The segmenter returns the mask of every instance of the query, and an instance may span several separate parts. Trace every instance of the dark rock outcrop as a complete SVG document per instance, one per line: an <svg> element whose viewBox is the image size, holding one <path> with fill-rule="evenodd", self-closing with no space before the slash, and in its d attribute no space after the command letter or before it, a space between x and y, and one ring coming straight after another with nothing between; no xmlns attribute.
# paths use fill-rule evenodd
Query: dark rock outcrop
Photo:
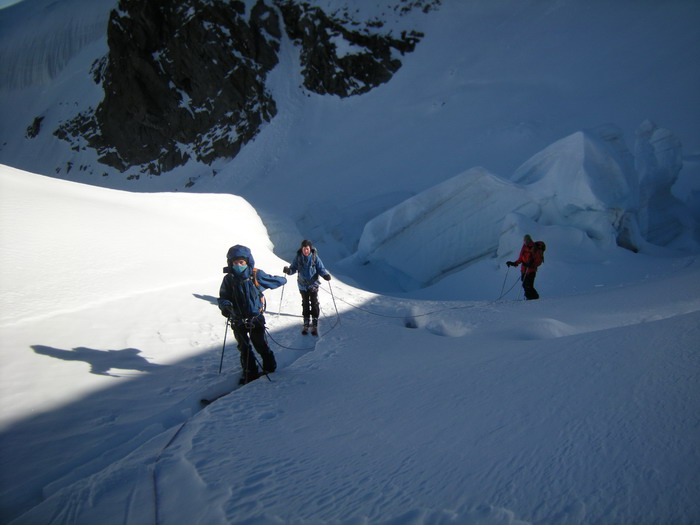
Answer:
<svg viewBox="0 0 700 525"><path fill-rule="evenodd" d="M104 90L104 98L96 109L78 115L54 132L57 136L72 143L74 148L91 147L98 151L101 162L123 171L135 167L143 173L162 174L193 159L206 163L235 156L277 112L276 104L266 87L267 74L277 65L283 29L300 48L305 88L316 93L345 97L362 94L389 80L402 65L397 56L412 51L422 35L404 32L399 38L377 34L377 22L363 29L347 29L358 23L333 17L322 10L294 0L258 0L248 13L244 3L237 0L120 0L119 9L111 13L108 28L109 54L94 64L91 73ZM418 7L435 6L439 0L413 2ZM337 42L342 42L343 52L339 52Z"/></svg>
<svg viewBox="0 0 700 525"><path fill-rule="evenodd" d="M44 116L37 116L33 121L31 125L27 127L25 135L26 138L35 138L40 133L41 129L41 125L44 119Z"/></svg>
<svg viewBox="0 0 700 525"><path fill-rule="evenodd" d="M346 97L365 93L378 86L389 81L393 75L401 66L400 59L392 57L392 50L396 50L402 55L413 50L422 35L414 32L410 34L402 34L400 40L389 36L347 30L340 21L330 17L321 9L289 0L281 1L276 1L282 11L287 33L292 40L301 46L301 62L303 67L304 85L308 90L321 94L330 94ZM353 53L339 53L337 46L333 40L337 38L341 39L344 45L352 49Z"/></svg>

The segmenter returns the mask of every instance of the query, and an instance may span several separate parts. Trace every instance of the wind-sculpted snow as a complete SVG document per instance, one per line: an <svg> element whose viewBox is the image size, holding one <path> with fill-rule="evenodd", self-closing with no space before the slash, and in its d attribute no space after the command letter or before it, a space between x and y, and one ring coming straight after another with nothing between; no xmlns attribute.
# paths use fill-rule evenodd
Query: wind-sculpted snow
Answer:
<svg viewBox="0 0 700 525"><path fill-rule="evenodd" d="M510 181L504 180L480 168L470 170L404 201L368 222L363 232L353 261L372 265L387 275L393 275L399 289L408 290L433 284L437 280L482 259L496 256L516 258L522 237L527 233L558 237L555 228L569 228L568 238L561 239L570 246L583 243L573 231L578 232L602 248L618 245L637 252L648 243L697 250L699 245L698 229L684 205L670 193L680 170L681 144L668 130L657 130L652 123L645 123L638 134L635 158L627 148L621 132L613 126L578 132L556 142L535 155L516 170Z"/></svg>
<svg viewBox="0 0 700 525"><path fill-rule="evenodd" d="M225 263L226 238L218 248L200 243L196 222L182 216L182 208L193 212L199 207L199 220L217 222L233 209L246 216L257 217L255 211L240 197L228 195L214 195L205 203L200 204L194 195L180 193L149 195L92 188L89 198L85 198L86 186L4 168L0 180L3 204L0 232L3 244L0 272L3 284L0 294L0 309L3 313L2 324L11 324L37 313L46 316L82 308L89 304L95 307L119 297L128 297L147 289L156 290L174 285L162 268L175 264L184 274L196 275L203 261L208 260ZM242 242L256 238L267 239L267 233L260 219L247 218L246 232L236 236ZM57 290L48 290L33 277L45 271L60 271L61 282ZM25 231L34 231L35 242L23 251L18 249ZM75 252L81 245L90 247L79 266L72 261ZM190 251L197 251L202 259L193 264L182 255ZM142 263L143 269L126 280L120 278ZM98 269L106 264L111 267L109 279L105 279ZM153 220L161 214L171 217L167 225ZM51 205L56 216L48 215L44 212ZM139 237L132 236L135 231L141 232Z"/></svg>
<svg viewBox="0 0 700 525"><path fill-rule="evenodd" d="M376 263L389 265L401 273L400 282L406 288L429 284L437 277L463 268L470 263L490 255L496 250L504 216L511 212L516 211L528 216L537 216L540 208L523 189L496 177L485 170L476 168L469 170L401 203L367 223L361 237L357 252L357 260L361 263Z"/></svg>
<svg viewBox="0 0 700 525"><path fill-rule="evenodd" d="M551 145L529 159L515 172L510 180L526 186L532 196L543 203L545 210L544 221L575 223L577 213L607 212L611 209L634 210L637 204L637 177L634 171L633 160L627 149L619 150L613 148L613 144L620 145L622 138L618 135L602 137L595 133L582 131L573 134ZM592 236L605 237L599 232L591 232Z"/></svg>
<svg viewBox="0 0 700 525"><path fill-rule="evenodd" d="M604 126L594 130L576 133L553 144L524 163L513 175L512 181L525 185L529 193L542 204L542 216L538 223L565 225L581 229L591 238L602 243L617 244L636 251L644 248L645 243L695 251L699 246L698 226L691 218L687 207L671 193L682 166L682 144L669 130L661 129L647 120L637 130L633 156L627 147L621 131L613 126Z"/></svg>
<svg viewBox="0 0 700 525"><path fill-rule="evenodd" d="M639 224L641 232L651 243L662 245L669 245L678 239L686 244L698 236L698 227L683 203L672 195L671 191L683 166L681 142L670 130L658 128L654 123L647 121L638 128L635 146L635 154L636 166L639 173Z"/></svg>
<svg viewBox="0 0 700 525"><path fill-rule="evenodd" d="M116 6L118 0L63 0L59 2L44 0L29 1L25 0L23 4L4 9L0 13L0 91L6 91L25 88L34 84L48 84L81 49L90 43L104 37L110 9Z"/></svg>
<svg viewBox="0 0 700 525"><path fill-rule="evenodd" d="M637 212L639 208L638 176L634 167L634 159L625 145L620 130L612 126L606 126L595 130L578 132L558 141L535 155L516 170L511 180L526 186L528 193L542 205L542 216L537 222L543 225L564 225L579 229L603 246L617 244L636 251L640 249L642 241L638 233Z"/></svg>

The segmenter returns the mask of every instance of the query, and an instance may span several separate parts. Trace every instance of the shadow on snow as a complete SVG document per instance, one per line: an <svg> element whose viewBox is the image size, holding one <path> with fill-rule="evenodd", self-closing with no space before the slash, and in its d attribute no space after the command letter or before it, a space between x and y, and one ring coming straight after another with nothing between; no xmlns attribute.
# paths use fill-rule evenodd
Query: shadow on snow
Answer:
<svg viewBox="0 0 700 525"><path fill-rule="evenodd" d="M32 349L38 354L44 355L68 361L83 361L91 365L90 373L115 377L121 377L108 372L113 369L132 370L151 373L154 369L164 366L151 363L139 355L141 351L134 348L128 348L120 350L99 350L83 347L78 347L71 350L64 350L42 345L32 345Z"/></svg>
<svg viewBox="0 0 700 525"><path fill-rule="evenodd" d="M201 398L214 398L237 389L240 372L238 353L232 333L228 331L223 372L218 373L223 350L221 345L210 346L205 351L175 363L165 365L152 363L142 357L140 349L100 350L83 346L67 350L39 344L31 345L31 349L38 354L67 361L81 361L90 365L90 373L114 378L117 383L113 386L91 392L80 399L46 412L31 414L0 432L0 522L7 523L20 516L61 489L100 471L125 457L150 440L180 425L202 409ZM317 339L299 334L300 325L269 332L268 340L277 357L278 371L288 366L314 348ZM277 312L266 312L267 325L275 316L300 317L296 315ZM132 377L119 376L111 370L136 370ZM198 298L214 303L217 299L210 296L192 294ZM326 318L329 328L335 315Z"/></svg>

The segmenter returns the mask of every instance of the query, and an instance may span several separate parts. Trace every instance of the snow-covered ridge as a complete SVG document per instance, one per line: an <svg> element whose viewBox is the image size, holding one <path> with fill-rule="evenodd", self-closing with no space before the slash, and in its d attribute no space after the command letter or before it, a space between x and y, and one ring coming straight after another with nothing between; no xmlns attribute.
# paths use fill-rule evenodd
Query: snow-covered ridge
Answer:
<svg viewBox="0 0 700 525"><path fill-rule="evenodd" d="M265 228L254 210L240 197L229 195L211 195L206 197L184 193L144 194L110 190L59 180L4 167L0 172L0 190L2 194L0 233L3 249L0 258L0 297L1 325L10 325L31 320L37 315L43 317L90 308L102 308L104 304L178 285L164 268L172 266L180 270L183 282L197 279L207 267L210 273L217 273L225 262L229 228L235 221L233 214L245 217L246 232L238 235L241 243L253 243L263 264L268 258L271 249ZM47 273L53 275L50 288L40 276ZM219 234L221 244L212 244L209 235Z"/></svg>

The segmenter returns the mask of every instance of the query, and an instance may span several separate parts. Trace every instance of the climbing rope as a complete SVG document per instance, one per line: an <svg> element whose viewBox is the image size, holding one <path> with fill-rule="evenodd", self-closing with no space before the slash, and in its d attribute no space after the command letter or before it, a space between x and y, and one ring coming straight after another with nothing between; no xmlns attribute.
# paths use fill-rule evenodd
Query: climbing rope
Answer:
<svg viewBox="0 0 700 525"><path fill-rule="evenodd" d="M515 280L508 290L506 290L504 294L503 289L504 288L506 283L506 279L505 278L503 284L500 296L494 301L498 301L500 300L511 292L511 291L520 281L520 276L516 276ZM507 278L508 273L506 273L506 278Z"/></svg>
<svg viewBox="0 0 700 525"><path fill-rule="evenodd" d="M154 495L154 513L155 525L160 525L158 486L158 465L164 453L173 443L190 420L189 418L184 421L166 444L160 451L154 461L152 472L152 479ZM399 316L380 313L363 308L338 297L338 300L355 309L371 315L386 318L395 319L418 318L437 314L442 312L469 309L478 306L474 304L461 306L447 307L419 314L407 314ZM331 295L335 311L335 323L325 332L320 335L324 336L331 332L341 324L341 319L336 302L336 297L329 282L329 292L320 286L320 289ZM280 347L288 350L305 351L315 350L315 345L300 348L283 345L273 337L269 329L265 325L266 336ZM505 276L499 297L485 304L492 304L500 300L511 292L520 280L519 275L511 286L504 292L508 275L508 271ZM282 298L277 316L281 315L282 305ZM322 308L321 310L325 318L330 319ZM228 319L225 330L228 331ZM222 362L223 360L223 348L222 350ZM257 356L253 355L257 361ZM262 367L258 360L258 365Z"/></svg>
<svg viewBox="0 0 700 525"><path fill-rule="evenodd" d="M385 314L369 310L351 303L339 297L338 299L347 305L359 311L379 317L394 319L405 319L406 317L410 317L414 318L427 316L451 310L457 310L474 308L477 305L469 305L449 307L445 307L435 310L419 314L405 314L401 316Z"/></svg>
<svg viewBox="0 0 700 525"><path fill-rule="evenodd" d="M354 309L374 316L391 319L411 319L435 315L447 311L452 311L470 309L479 306L492 304L502 299L510 293L520 280L518 275L510 287L504 292L508 276L508 272L506 272L499 297L492 301L484 303L459 306L445 307L430 311L418 314L407 313L402 315L390 315L367 309L347 301L341 297L337 297L338 300ZM331 295L336 314L336 321L327 332L320 334L325 336L341 324L341 319L336 302L336 297L329 282L329 291L322 287L319 289ZM284 345L275 339L266 327L267 336L279 347L290 350L305 351L313 350L315 345L304 347L293 347ZM322 308L323 315L327 317ZM280 303L280 311L282 306Z"/></svg>
<svg viewBox="0 0 700 525"><path fill-rule="evenodd" d="M315 349L315 344L311 346L305 347L292 347L284 345L275 339L272 335L270 331L266 325L266 334L276 345L280 347L288 350L303 351L309 351ZM335 303L335 298L329 283L330 292L333 298L333 302L335 309L336 314L335 321L330 328L326 331L320 334L320 336L324 336L331 332L340 325L340 315L336 304ZM329 319L322 307L321 312L324 316L325 319ZM325 291L321 286L320 289ZM279 312L278 315L279 318Z"/></svg>

